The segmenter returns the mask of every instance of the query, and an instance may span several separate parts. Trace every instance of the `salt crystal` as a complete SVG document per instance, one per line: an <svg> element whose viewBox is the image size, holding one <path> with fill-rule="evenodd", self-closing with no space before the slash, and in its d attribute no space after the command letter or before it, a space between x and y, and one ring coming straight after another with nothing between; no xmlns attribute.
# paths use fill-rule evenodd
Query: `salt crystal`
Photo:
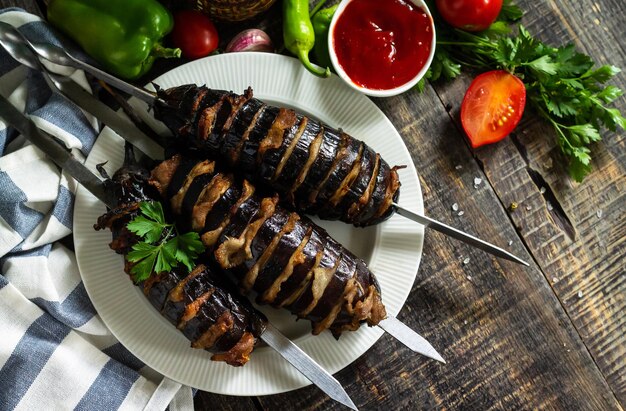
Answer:
<svg viewBox="0 0 626 411"><path fill-rule="evenodd" d="M460 216L464 215L464 211L462 210L460 211L459 211L457 215Z"/></svg>
<svg viewBox="0 0 626 411"><path fill-rule="evenodd" d="M551 203L549 202L547 202L547 209L550 211L554 210L553 209L553 207Z"/></svg>
<svg viewBox="0 0 626 411"><path fill-rule="evenodd" d="M459 207L457 203L454 203L452 206L452 210L455 211L457 211Z"/></svg>
<svg viewBox="0 0 626 411"><path fill-rule="evenodd" d="M526 208L527 211L529 211L533 208L532 207L531 205L527 205Z"/></svg>
<svg viewBox="0 0 626 411"><path fill-rule="evenodd" d="M464 324L467 325L468 323L468 321L466 320L464 320Z"/></svg>
<svg viewBox="0 0 626 411"><path fill-rule="evenodd" d="M482 183L482 179L478 177L475 177L474 180L474 185L475 187L481 184Z"/></svg>
<svg viewBox="0 0 626 411"><path fill-rule="evenodd" d="M468 257L467 257L463 260L463 264L466 265L470 262L470 258Z"/></svg>
<svg viewBox="0 0 626 411"><path fill-rule="evenodd" d="M461 170L463 168L462 165L456 165L455 168L457 170Z"/></svg>
<svg viewBox="0 0 626 411"><path fill-rule="evenodd" d="M543 194L546 192L546 188L545 187L541 187L540 189L540 193Z"/></svg>
<svg viewBox="0 0 626 411"><path fill-rule="evenodd" d="M552 278L552 282L554 283L558 282L558 278L557 277L553 277L555 278Z"/></svg>
<svg viewBox="0 0 626 411"><path fill-rule="evenodd" d="M508 245L511 246L513 244L513 240L509 240Z"/></svg>
<svg viewBox="0 0 626 411"><path fill-rule="evenodd" d="M604 212L600 209L596 211L596 214L597 218L602 218L603 213Z"/></svg>
<svg viewBox="0 0 626 411"><path fill-rule="evenodd" d="M468 275L467 277L466 277L468 281L471 281L472 279L472 277Z"/></svg>
<svg viewBox="0 0 626 411"><path fill-rule="evenodd" d="M579 297L577 298L582 298L583 296L583 292L581 291L579 291L577 295Z"/></svg>

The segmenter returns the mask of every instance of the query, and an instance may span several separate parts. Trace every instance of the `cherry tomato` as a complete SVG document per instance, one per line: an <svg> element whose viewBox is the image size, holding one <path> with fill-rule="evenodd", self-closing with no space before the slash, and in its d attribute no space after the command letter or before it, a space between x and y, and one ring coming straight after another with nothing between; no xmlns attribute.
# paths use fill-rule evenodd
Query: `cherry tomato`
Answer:
<svg viewBox="0 0 626 411"><path fill-rule="evenodd" d="M526 90L522 81L516 76L501 70L497 70L484 73L475 78L468 89L464 97L461 108L461 122L473 148L499 141L508 135L518 124L523 114L526 98Z"/></svg>
<svg viewBox="0 0 626 411"><path fill-rule="evenodd" d="M172 40L175 46L181 49L183 56L190 59L195 59L206 56L217 49L219 41L217 30L212 22L209 18L199 11L193 10L182 10L174 15L174 26L172 34Z"/></svg>
<svg viewBox="0 0 626 411"><path fill-rule="evenodd" d="M436 0L436 6L444 20L454 27L467 31L481 31L487 29L496 19L502 7L503 0Z"/></svg>

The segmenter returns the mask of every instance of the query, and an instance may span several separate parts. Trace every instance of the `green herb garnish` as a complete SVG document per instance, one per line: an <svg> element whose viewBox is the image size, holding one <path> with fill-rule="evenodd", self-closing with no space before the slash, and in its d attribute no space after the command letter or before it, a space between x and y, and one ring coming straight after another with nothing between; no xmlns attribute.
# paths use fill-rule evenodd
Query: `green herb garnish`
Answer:
<svg viewBox="0 0 626 411"><path fill-rule="evenodd" d="M127 224L127 229L140 237L143 241L134 244L127 256L128 261L135 263L131 269L131 273L135 282L145 281L150 275L170 270L180 263L184 264L190 272L194 267L194 261L205 248L197 232L189 232L181 235L174 224L166 223L162 206L160 202L141 202L140 207L141 213Z"/></svg>
<svg viewBox="0 0 626 411"><path fill-rule="evenodd" d="M606 83L621 70L608 64L595 69L592 58L576 51L573 45L555 48L547 45L533 37L523 26L519 26L517 35L512 34L509 24L522 18L522 10L505 0L499 19L489 29L479 33L470 33L452 28L437 16L434 2L428 1L430 9L434 13L437 35L437 47L431 68L424 78L432 81L453 79L460 74L462 68L477 69L504 69L521 78L526 86L527 100L537 113L551 124L556 132L558 145L567 158L569 174L579 183L591 170L591 144L601 139L600 131L603 126L614 132L619 127L626 129L626 120L617 109L607 106L623 94L622 90Z"/></svg>

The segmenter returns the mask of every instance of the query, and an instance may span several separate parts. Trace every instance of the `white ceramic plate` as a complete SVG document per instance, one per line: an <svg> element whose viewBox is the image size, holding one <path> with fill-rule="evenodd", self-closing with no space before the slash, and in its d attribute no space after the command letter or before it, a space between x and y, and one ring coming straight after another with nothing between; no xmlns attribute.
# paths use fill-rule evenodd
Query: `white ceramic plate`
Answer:
<svg viewBox="0 0 626 411"><path fill-rule="evenodd" d="M110 231L93 231L95 220L105 212L105 207L82 187L77 191L74 215L74 237L77 259L84 284L100 316L120 342L145 363L167 377L187 385L210 392L232 395L269 395L299 388L311 384L268 346L262 346L255 349L248 364L238 368L211 361L209 352L190 348L189 341L152 307L123 271L122 258L109 249ZM423 202L418 178L410 156L400 136L391 123L369 99L351 89L335 76L329 79L318 79L304 70L296 59L273 54L253 53L236 53L214 56L181 66L154 80L161 88L193 83L242 92L247 86L252 86L256 97L268 102L293 107L362 139L380 153L392 165L408 165L400 173L402 183L400 203L411 210L423 211ZM322 226L354 253L366 260L380 282L383 300L390 315L397 315L411 290L418 269L423 243L423 227L395 215L383 224L362 230L339 222L321 222ZM379 328L362 327L356 332L346 332L337 342L328 331L318 336L311 336L309 322L297 321L285 311L261 307L272 322L329 372L335 373L351 363L371 347L384 332ZM120 166L123 158L123 141L109 129L104 129L89 156L86 164L93 170L96 164L108 161L106 168L110 173Z"/></svg>

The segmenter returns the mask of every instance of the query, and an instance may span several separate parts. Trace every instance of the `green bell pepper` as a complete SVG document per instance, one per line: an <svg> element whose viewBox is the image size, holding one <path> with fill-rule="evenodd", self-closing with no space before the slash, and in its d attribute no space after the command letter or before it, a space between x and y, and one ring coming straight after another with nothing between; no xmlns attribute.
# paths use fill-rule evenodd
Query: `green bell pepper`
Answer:
<svg viewBox="0 0 626 411"><path fill-rule="evenodd" d="M76 41L84 50L107 70L123 79L135 79L146 73L157 57L180 57L180 49L164 48L159 41L173 28L173 17L157 0L52 0L48 6L47 13L48 20L56 27Z"/></svg>

